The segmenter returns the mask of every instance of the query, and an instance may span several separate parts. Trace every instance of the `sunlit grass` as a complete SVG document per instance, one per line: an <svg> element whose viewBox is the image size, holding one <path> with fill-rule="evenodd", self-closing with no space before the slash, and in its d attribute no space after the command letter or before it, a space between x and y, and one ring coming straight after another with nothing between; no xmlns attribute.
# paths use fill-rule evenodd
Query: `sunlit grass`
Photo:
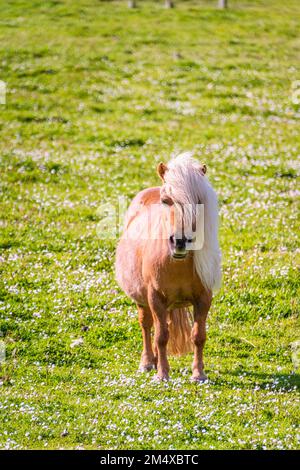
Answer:
<svg viewBox="0 0 300 470"><path fill-rule="evenodd" d="M215 448L288 449L300 447L296 429L299 424L299 376L292 360L291 343L299 338L299 182L299 107L292 99L293 85L299 78L299 1L230 1L230 9L224 12L215 10L216 1L178 1L175 9L166 11L160 3L142 2L137 10L129 10L125 2L102 2L94 0L17 1L1 5L0 36L0 79L7 83L7 105L0 105L1 250L0 327L8 358L0 368L0 448L147 448L156 449ZM209 320L205 361L209 382L202 386L189 383L191 356L171 360L172 378L168 384L153 383L152 376L136 374L142 345L135 307L118 287L114 279L113 263L116 240L104 241L97 236L98 208L105 201L114 202L121 194L129 199L145 187L159 184L155 169L158 160L168 160L171 154L190 149L208 166L208 175L218 193L220 204L220 239L223 255L223 286L215 299Z"/></svg>

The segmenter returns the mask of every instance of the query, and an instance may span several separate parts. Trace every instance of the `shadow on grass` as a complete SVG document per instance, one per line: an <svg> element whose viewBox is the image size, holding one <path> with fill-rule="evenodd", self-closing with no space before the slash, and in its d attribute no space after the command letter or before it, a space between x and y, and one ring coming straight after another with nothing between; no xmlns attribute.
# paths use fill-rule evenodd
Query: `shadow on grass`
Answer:
<svg viewBox="0 0 300 470"><path fill-rule="evenodd" d="M296 373L287 374L277 373L267 373L253 372L238 370L232 371L225 371L221 374L230 375L234 378L238 378L238 381L235 380L237 386L244 388L248 388L252 386L257 385L262 389L277 390L288 390L295 387L300 391L300 374ZM216 381L219 384L226 382L226 380L224 380L219 376Z"/></svg>

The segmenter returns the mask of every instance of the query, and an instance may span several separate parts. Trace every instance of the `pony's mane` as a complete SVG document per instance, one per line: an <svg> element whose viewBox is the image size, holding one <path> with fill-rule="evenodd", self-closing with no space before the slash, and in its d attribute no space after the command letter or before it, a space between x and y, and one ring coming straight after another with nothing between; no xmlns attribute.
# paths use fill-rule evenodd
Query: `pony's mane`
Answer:
<svg viewBox="0 0 300 470"><path fill-rule="evenodd" d="M167 165L168 170L164 173L165 191L170 194L175 204L189 204L193 206L200 203L204 205L204 242L202 248L194 251L194 257L195 269L203 284L207 289L214 290L220 288L221 279L220 258L221 260L218 238L218 204L216 194L204 173L202 165L192 157L192 153L186 152L172 159ZM190 217L187 211L185 217ZM186 223L191 223L189 218Z"/></svg>

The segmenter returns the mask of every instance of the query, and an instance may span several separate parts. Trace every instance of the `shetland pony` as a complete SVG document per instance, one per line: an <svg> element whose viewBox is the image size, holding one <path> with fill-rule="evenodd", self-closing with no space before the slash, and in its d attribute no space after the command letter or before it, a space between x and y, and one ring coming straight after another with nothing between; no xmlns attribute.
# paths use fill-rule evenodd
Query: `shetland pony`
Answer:
<svg viewBox="0 0 300 470"><path fill-rule="evenodd" d="M193 350L192 380L198 382L206 380L203 368L203 350L206 337L206 320L212 301L212 292L219 287L221 278L220 261L220 253L218 241L218 214L217 197L206 176L206 166L199 163L188 153L184 153L171 160L168 164L160 163L156 169L163 185L143 190L134 198L126 214L124 230L118 245L116 255L116 278L121 287L137 304L139 322L142 330L143 348L140 365L141 372L157 368L157 379L169 380L169 366L167 354L180 355ZM202 224L198 223L196 207L202 207ZM154 324L154 340L152 346L151 331ZM194 241L203 239L201 246ZM190 307L193 307L193 315L191 319Z"/></svg>

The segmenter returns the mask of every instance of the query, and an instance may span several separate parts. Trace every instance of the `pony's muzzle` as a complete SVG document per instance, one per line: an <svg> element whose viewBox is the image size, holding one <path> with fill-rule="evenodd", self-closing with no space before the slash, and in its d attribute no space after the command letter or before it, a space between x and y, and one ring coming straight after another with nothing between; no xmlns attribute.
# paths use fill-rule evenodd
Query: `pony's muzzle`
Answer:
<svg viewBox="0 0 300 470"><path fill-rule="evenodd" d="M186 257L187 253L186 246L186 241L187 243L186 237L180 238L175 238L172 234L169 239L172 255L173 258L178 259L182 259Z"/></svg>

